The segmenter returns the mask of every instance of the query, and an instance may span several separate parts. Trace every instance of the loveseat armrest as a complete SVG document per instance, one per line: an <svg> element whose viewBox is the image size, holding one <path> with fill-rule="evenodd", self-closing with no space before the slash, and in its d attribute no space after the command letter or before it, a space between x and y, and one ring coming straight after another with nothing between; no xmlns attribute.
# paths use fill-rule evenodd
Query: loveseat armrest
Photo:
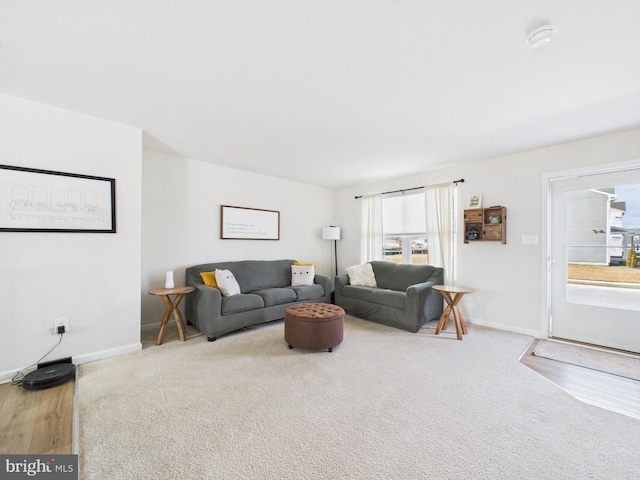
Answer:
<svg viewBox="0 0 640 480"><path fill-rule="evenodd" d="M334 300L337 305L341 305L343 296L342 293L343 288L347 285L350 285L349 278L347 274L343 274L335 276L335 282L334 289L335 287Z"/></svg>
<svg viewBox="0 0 640 480"><path fill-rule="evenodd" d="M409 286L406 291L407 296L411 298L425 298L434 285L439 284L431 280L426 282L423 282Z"/></svg>
<svg viewBox="0 0 640 480"><path fill-rule="evenodd" d="M408 287L406 291L407 299L407 305L411 305L417 309L416 313L420 319L420 327L425 322L439 318L443 310L443 297L431 287L442 283L441 278L437 278L437 280L432 280L412 285Z"/></svg>
<svg viewBox="0 0 640 480"><path fill-rule="evenodd" d="M335 278L335 284L336 290L341 289L342 287L350 284L348 275L346 274L340 274L342 275L337 275Z"/></svg>

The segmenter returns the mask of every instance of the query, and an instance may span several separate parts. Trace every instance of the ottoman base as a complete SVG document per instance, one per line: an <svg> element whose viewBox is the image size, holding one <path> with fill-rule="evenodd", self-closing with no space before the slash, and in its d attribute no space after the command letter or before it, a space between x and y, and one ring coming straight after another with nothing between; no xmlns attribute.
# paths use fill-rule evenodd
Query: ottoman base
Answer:
<svg viewBox="0 0 640 480"><path fill-rule="evenodd" d="M317 350L326 349L331 353L334 347L342 342L343 334L344 310L336 305L312 303L308 304L299 304L289 307L285 311L284 323L285 333L285 339L290 349L296 347L309 350Z"/></svg>

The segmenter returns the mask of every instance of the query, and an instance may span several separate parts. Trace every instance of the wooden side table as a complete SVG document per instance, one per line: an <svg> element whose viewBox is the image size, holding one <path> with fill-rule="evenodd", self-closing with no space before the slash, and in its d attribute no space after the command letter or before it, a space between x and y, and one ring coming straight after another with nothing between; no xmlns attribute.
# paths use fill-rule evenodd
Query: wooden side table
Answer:
<svg viewBox="0 0 640 480"><path fill-rule="evenodd" d="M192 286L178 286L180 287L151 289L148 293L152 295L158 296L162 299L166 306L166 311L163 317L157 337L156 345L162 345L166 326L171 315L173 314L178 330L181 341L186 341L186 329L184 321L178 309L178 306L185 294L192 293L196 288ZM171 295L175 295L175 300L171 301Z"/></svg>
<svg viewBox="0 0 640 480"><path fill-rule="evenodd" d="M450 314L453 313L456 328L457 338L458 340L462 340L462 335L468 333L464 317L457 306L464 295L474 293L472 289L464 287L460 287L451 285L438 285L431 287L435 290L439 291L442 295L447 303L447 307L445 308L436 328L435 335L439 334L441 330L446 330L446 325L448 321Z"/></svg>

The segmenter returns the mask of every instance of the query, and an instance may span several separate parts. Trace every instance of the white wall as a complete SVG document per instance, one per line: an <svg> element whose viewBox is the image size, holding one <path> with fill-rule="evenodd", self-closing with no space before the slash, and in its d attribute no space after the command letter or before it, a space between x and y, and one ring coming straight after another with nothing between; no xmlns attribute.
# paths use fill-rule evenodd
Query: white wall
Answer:
<svg viewBox="0 0 640 480"><path fill-rule="evenodd" d="M71 356L78 363L140 349L140 290L141 130L6 95L0 94L0 156L3 164L112 178L116 178L117 233L42 233L0 232L0 249L2 257L0 283L2 306L0 345L0 382L9 379L19 370L33 364L55 344L58 338L53 332L53 318L70 317L70 329L59 346L46 360Z"/></svg>
<svg viewBox="0 0 640 480"><path fill-rule="evenodd" d="M319 274L330 275L332 242L321 240L321 227L333 224L333 192L328 189L214 165L194 160L143 150L142 322L144 326L158 324L166 308L159 299L145 293L150 289L164 287L165 271L173 270L176 285L184 285L185 269L196 264L223 261L254 259L294 259L304 262L316 262ZM220 204L280 211L280 240L220 240Z"/></svg>
<svg viewBox="0 0 640 480"><path fill-rule="evenodd" d="M640 165L640 128L522 153L430 171L417 175L342 189L336 192L337 223L352 226L343 230L344 240L339 243L338 257L341 271L348 265L359 263L360 200L355 200L353 196L432 184L464 178L465 182L458 185L458 231L462 232L462 213L469 195L478 193L483 194L483 206L503 205L507 207L507 245L491 242L463 244L462 234L458 235L457 250L457 284L474 288L475 293L464 298L460 305L468 321L476 323L539 336L546 335L545 307L546 303L546 192L543 186L543 174L611 163L637 161ZM537 234L540 241L539 245L522 245L522 234Z"/></svg>

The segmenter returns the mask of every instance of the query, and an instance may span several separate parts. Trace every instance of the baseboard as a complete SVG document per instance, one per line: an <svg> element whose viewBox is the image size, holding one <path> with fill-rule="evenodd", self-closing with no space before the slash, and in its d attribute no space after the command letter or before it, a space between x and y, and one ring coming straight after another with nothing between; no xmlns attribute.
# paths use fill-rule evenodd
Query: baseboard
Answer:
<svg viewBox="0 0 640 480"><path fill-rule="evenodd" d="M104 350L87 354L75 356L73 358L73 362L77 365L91 362L103 359L114 357L128 353L133 353L142 349L142 344L139 342L127 345L126 345L112 349Z"/></svg>
<svg viewBox="0 0 640 480"><path fill-rule="evenodd" d="M74 365L79 365L82 363L96 362L94 361L114 357L128 353L137 352L138 350L142 350L142 343L132 343L132 344L97 352L88 353L83 355L77 355L72 357ZM5 383L10 382L18 370L8 370L0 373L0 383ZM35 367L18 369L26 374L36 369Z"/></svg>
<svg viewBox="0 0 640 480"><path fill-rule="evenodd" d="M72 360L75 365L96 361L138 351L142 349L142 344L139 342L111 349L94 352L88 354L73 356ZM12 378L16 375L17 370L6 371L0 372L0 384L10 382ZM29 367L21 369L25 374L35 370L35 367Z"/></svg>
<svg viewBox="0 0 640 480"><path fill-rule="evenodd" d="M18 369L13 370L0 372L0 384L2 384L7 383L11 381L18 371ZM19 369L25 375L35 370L35 367L26 367L28 368Z"/></svg>
<svg viewBox="0 0 640 480"><path fill-rule="evenodd" d="M488 327L511 332L535 337L536 338L541 338L542 334L540 330L524 328L515 327L511 325L501 324L502 323L487 322L477 319L473 319L465 318L467 324L471 324Z"/></svg>
<svg viewBox="0 0 640 480"><path fill-rule="evenodd" d="M153 329L157 331L160 328L161 322L155 322L157 323L145 324L141 325L141 330L148 330ZM175 325L175 321L171 320L170 320L167 325L171 325L171 324Z"/></svg>

